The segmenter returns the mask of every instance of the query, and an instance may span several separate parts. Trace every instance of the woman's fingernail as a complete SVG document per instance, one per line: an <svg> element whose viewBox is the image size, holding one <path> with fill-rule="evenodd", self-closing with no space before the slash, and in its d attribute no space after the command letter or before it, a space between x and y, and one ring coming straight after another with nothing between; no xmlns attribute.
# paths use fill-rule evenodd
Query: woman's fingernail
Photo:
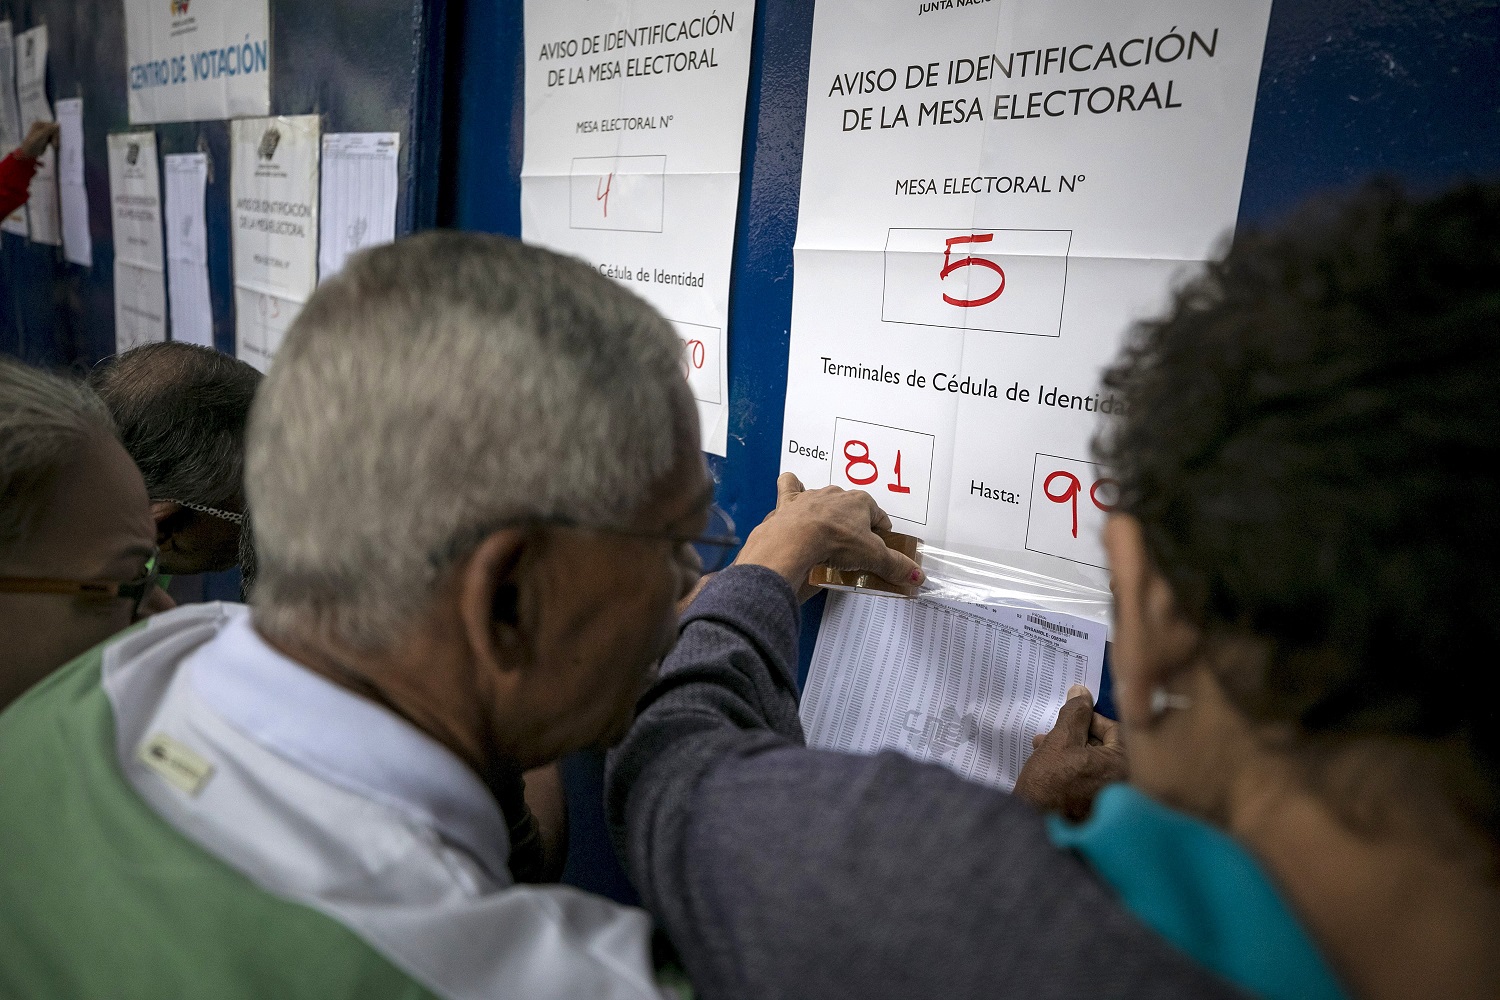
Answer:
<svg viewBox="0 0 1500 1000"><path fill-rule="evenodd" d="M920 569L914 569L910 576L910 581L913 583L918 584L922 582L925 577Z"/></svg>

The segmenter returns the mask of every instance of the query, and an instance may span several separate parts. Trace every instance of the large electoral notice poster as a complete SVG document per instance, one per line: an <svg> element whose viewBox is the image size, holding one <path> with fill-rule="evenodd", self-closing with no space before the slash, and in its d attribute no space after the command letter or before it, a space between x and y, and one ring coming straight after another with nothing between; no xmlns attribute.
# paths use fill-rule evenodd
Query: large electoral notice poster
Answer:
<svg viewBox="0 0 1500 1000"><path fill-rule="evenodd" d="M270 41L268 0L125 0L129 119L132 124L229 118L270 113Z"/></svg>
<svg viewBox="0 0 1500 1000"><path fill-rule="evenodd" d="M107 139L114 262L116 349L121 352L146 343L165 341L169 332L164 277L160 182L156 138L153 130L111 134Z"/></svg>
<svg viewBox="0 0 1500 1000"><path fill-rule="evenodd" d="M26 134L34 123L54 121L54 117L46 86L49 45L48 27L40 25L14 36L16 83L22 136ZM62 238L57 175L57 150L49 146L40 157L30 185L27 206L30 239L60 247Z"/></svg>
<svg viewBox="0 0 1500 1000"><path fill-rule="evenodd" d="M705 451L726 453L729 406L727 358L728 297L754 9L753 0L734 0L711 7L688 0L528 0L525 7L526 101L522 204L522 238L577 256L650 301L670 320L684 343L684 369L698 403Z"/></svg>
<svg viewBox="0 0 1500 1000"><path fill-rule="evenodd" d="M231 124L231 194L237 357L265 371L291 323L315 289L317 280L319 167L321 120L318 115L236 119Z"/></svg>
<svg viewBox="0 0 1500 1000"><path fill-rule="evenodd" d="M1104 580L1099 531L1114 485L1090 460L1089 441L1098 421L1118 406L1099 379L1132 322L1164 307L1173 285L1214 253L1235 223L1271 0L1011 0L960 4L818 0L813 31L782 463L807 484L869 489L905 532L1054 579L1098 587Z"/></svg>

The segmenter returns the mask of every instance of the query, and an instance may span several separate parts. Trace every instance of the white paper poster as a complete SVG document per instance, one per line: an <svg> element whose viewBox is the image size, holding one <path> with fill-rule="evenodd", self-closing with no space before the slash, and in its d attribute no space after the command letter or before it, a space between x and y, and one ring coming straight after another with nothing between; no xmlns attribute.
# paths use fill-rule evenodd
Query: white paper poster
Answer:
<svg viewBox="0 0 1500 1000"><path fill-rule="evenodd" d="M110 135L107 140L113 241L116 260L160 272L163 268L162 234L160 202L160 184L155 133L151 130Z"/></svg>
<svg viewBox="0 0 1500 1000"><path fill-rule="evenodd" d="M57 101L56 109L60 132L58 148L58 179L64 255L69 262L92 267L92 243L89 225L89 207L85 181L84 158L83 101L76 98Z"/></svg>
<svg viewBox="0 0 1500 1000"><path fill-rule="evenodd" d="M19 147L23 137L20 126L20 118L15 87L15 55L12 23L8 20L0 20L0 156L7 155ZM29 235L25 209L22 205L0 222L0 231L9 232L22 236Z"/></svg>
<svg viewBox="0 0 1500 1000"><path fill-rule="evenodd" d="M1234 227L1271 0L1023 0L965 5L820 0L814 14L782 463L811 487L829 484L869 490L895 519L897 530L1082 585L1102 587L1106 578L1098 532L1113 497L1113 483L1090 460L1089 442L1098 420L1119 405L1098 383L1132 321L1164 307L1171 286L1212 254Z"/></svg>
<svg viewBox="0 0 1500 1000"><path fill-rule="evenodd" d="M19 146L22 138L15 87L14 41L12 23L8 20L0 20L0 156L8 154Z"/></svg>
<svg viewBox="0 0 1500 1000"><path fill-rule="evenodd" d="M1010 790L1032 750L1031 736L1050 730L1072 684L1099 690L1107 630L1102 624L1072 615L929 599L901 600L871 594L830 593L799 710L809 746L858 753L875 753L892 748L917 759L939 763L972 780Z"/></svg>
<svg viewBox="0 0 1500 1000"><path fill-rule="evenodd" d="M318 115L233 120L231 124L231 195L234 284L295 302L305 302L316 286L318 235L318 185L320 124Z"/></svg>
<svg viewBox="0 0 1500 1000"><path fill-rule="evenodd" d="M269 114L270 50L268 0L125 0L129 121L134 124L215 119Z"/></svg>
<svg viewBox="0 0 1500 1000"><path fill-rule="evenodd" d="M168 155L164 157L166 254L172 336L174 340L214 347L213 318L209 287L205 203L208 167L206 153Z"/></svg>
<svg viewBox="0 0 1500 1000"><path fill-rule="evenodd" d="M289 327L302 308L302 303L264 294L249 288L235 287L237 356L263 372L267 370Z"/></svg>
<svg viewBox="0 0 1500 1000"><path fill-rule="evenodd" d="M333 133L324 135L321 172L319 281L324 281L341 271L348 257L362 248L394 241L395 235L395 218L398 190L399 132L379 133Z"/></svg>
<svg viewBox="0 0 1500 1000"><path fill-rule="evenodd" d="M754 8L753 0L737 0L711 7L686 0L526 0L525 157L522 174L522 233L525 240L575 255L650 301L672 322L684 344L683 366L699 406L705 451L725 455L729 407L727 360L728 296Z"/></svg>
<svg viewBox="0 0 1500 1000"><path fill-rule="evenodd" d="M15 35L16 84L22 135L26 133L34 122L55 120L46 90L46 74L48 50L48 30L44 24ZM62 242L56 170L56 148L50 146L38 160L38 166L31 182L27 210L31 238L35 241L56 246Z"/></svg>
<svg viewBox="0 0 1500 1000"><path fill-rule="evenodd" d="M107 140L113 245L115 258L114 279L117 351L167 339L167 323L159 173L155 132L150 130L110 135Z"/></svg>
<svg viewBox="0 0 1500 1000"><path fill-rule="evenodd" d="M114 268L116 351L121 352L146 343L166 341L167 336L166 302L162 271L138 267L117 259Z"/></svg>

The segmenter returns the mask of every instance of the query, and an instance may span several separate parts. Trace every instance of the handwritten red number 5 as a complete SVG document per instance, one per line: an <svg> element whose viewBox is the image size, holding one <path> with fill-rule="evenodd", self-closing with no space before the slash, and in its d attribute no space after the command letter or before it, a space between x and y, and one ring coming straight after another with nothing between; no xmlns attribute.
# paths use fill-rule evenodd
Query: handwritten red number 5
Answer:
<svg viewBox="0 0 1500 1000"><path fill-rule="evenodd" d="M1075 539L1078 535L1078 503L1077 498L1082 489L1079 479L1071 473L1061 470L1051 473L1044 481L1044 493L1050 501L1057 503L1072 503L1072 526L1071 533ZM1102 478L1093 483L1089 491L1089 499L1100 510L1107 513L1114 509L1114 505L1100 499L1098 495L1101 486L1118 487L1118 483L1114 479ZM1056 495L1052 491L1052 483L1059 479L1066 482L1062 492Z"/></svg>
<svg viewBox="0 0 1500 1000"><path fill-rule="evenodd" d="M982 306L993 301L999 297L1005 288L1005 274L1001 267L993 261L973 256L966 256L955 261L951 259L953 248L956 244L989 243L994 239L993 233L953 237L947 239L943 260L944 264L940 272L940 279L945 279L952 273L960 268L977 266L989 269L998 275L999 282L995 290L986 296L974 299L959 299L944 293L942 297L946 303L963 308L970 308Z"/></svg>

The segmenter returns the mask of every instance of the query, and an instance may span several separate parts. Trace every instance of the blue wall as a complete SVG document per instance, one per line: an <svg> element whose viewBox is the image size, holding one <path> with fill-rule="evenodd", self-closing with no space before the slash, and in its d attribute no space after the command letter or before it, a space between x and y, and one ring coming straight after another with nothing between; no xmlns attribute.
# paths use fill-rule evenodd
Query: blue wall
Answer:
<svg viewBox="0 0 1500 1000"><path fill-rule="evenodd" d="M92 269L64 262L60 250L6 234L0 252L0 350L44 366L84 368L114 352L113 255L108 196L106 135L128 129L123 0L0 0L0 18L9 17L16 33L45 22L49 29L49 92L53 101L80 96L84 100L86 177L94 255ZM403 187L398 206L398 233L433 225L437 215L445 3L429 0L271 0L272 40L271 110L277 114L322 113L324 131L400 131L403 143L400 171ZM228 125L223 121L155 125L160 154L207 151L212 167L207 202L210 283L218 348L233 353L235 343L230 248Z"/></svg>

